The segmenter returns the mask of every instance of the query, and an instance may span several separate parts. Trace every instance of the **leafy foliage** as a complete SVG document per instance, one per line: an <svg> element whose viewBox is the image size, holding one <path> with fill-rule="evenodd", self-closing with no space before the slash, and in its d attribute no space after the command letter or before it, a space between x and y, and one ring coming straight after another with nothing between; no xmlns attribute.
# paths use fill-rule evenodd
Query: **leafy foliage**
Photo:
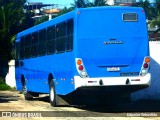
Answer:
<svg viewBox="0 0 160 120"><path fill-rule="evenodd" d="M0 0L0 62L3 61L8 61L12 58L10 52L11 54L12 49L13 39L14 38L16 33L18 32L18 28L20 20L23 18L23 0Z"/></svg>
<svg viewBox="0 0 160 120"><path fill-rule="evenodd" d="M155 3L156 4L151 5L149 1L148 0L142 1L142 0L138 3L134 4L132 4L132 6L139 7L143 7L145 11L147 18L149 21L150 27L155 27L156 26L160 27L160 0L156 0Z"/></svg>
<svg viewBox="0 0 160 120"><path fill-rule="evenodd" d="M48 16L44 16L40 18L35 21L34 25L37 25L44 22L48 20L50 18Z"/></svg>
<svg viewBox="0 0 160 120"><path fill-rule="evenodd" d="M92 4L93 7L98 6L107 6L108 4L107 5L106 0L94 0Z"/></svg>
<svg viewBox="0 0 160 120"><path fill-rule="evenodd" d="M77 8L83 8L88 7L90 2L87 0L74 0L74 4L72 4L72 7Z"/></svg>
<svg viewBox="0 0 160 120"><path fill-rule="evenodd" d="M80 8L91 7L102 6L106 6L107 5L106 0L93 0L93 2L91 2L88 0L74 0L74 4L72 4L72 7L77 8L75 7Z"/></svg>
<svg viewBox="0 0 160 120"><path fill-rule="evenodd" d="M19 32L30 27L34 25L33 22L35 21L33 21L28 13L24 13L23 6L26 1L27 0L0 0L0 72L1 70L0 75L1 77L5 77L6 73L7 70L4 71L4 69L8 69L8 61L9 61L14 58L13 57L12 55L13 53L13 44L15 39L15 35Z"/></svg>
<svg viewBox="0 0 160 120"><path fill-rule="evenodd" d="M150 27L157 27L155 26L160 27L160 21L158 20L152 20L150 24Z"/></svg>
<svg viewBox="0 0 160 120"><path fill-rule="evenodd" d="M11 87L6 84L5 83L3 79L4 78L0 78L0 90L12 90L16 89Z"/></svg>
<svg viewBox="0 0 160 120"><path fill-rule="evenodd" d="M69 8L66 8L66 7L60 11L56 16L54 16L52 17L57 17L64 14L69 12L73 10L73 7Z"/></svg>

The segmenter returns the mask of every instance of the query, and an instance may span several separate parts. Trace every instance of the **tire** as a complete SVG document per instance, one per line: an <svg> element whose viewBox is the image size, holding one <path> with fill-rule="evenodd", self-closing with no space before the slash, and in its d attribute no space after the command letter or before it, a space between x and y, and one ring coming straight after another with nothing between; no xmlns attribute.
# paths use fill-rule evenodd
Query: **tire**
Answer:
<svg viewBox="0 0 160 120"><path fill-rule="evenodd" d="M55 88L53 80L51 80L49 84L49 97L51 106L56 107L56 95Z"/></svg>
<svg viewBox="0 0 160 120"><path fill-rule="evenodd" d="M23 92L25 100L32 100L33 98L33 97L27 90L26 85L24 85L23 88Z"/></svg>
<svg viewBox="0 0 160 120"><path fill-rule="evenodd" d="M26 83L25 82L25 78L23 74L21 77L22 89L24 96L25 100L32 100L33 98L33 97L27 90Z"/></svg>

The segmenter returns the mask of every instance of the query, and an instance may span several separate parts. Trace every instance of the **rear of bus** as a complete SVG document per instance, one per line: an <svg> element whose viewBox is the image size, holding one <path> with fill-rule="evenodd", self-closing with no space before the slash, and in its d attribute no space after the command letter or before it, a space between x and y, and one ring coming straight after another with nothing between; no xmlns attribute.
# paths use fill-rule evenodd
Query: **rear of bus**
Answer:
<svg viewBox="0 0 160 120"><path fill-rule="evenodd" d="M110 88L114 90L121 90L131 92L148 87L150 83L151 76L149 72L149 65L150 61L149 54L149 47L147 30L145 13L142 8L126 7L103 7L99 8L78 9L77 14L77 31L75 43L76 56L75 61L77 72L74 78L75 82L75 88Z"/></svg>

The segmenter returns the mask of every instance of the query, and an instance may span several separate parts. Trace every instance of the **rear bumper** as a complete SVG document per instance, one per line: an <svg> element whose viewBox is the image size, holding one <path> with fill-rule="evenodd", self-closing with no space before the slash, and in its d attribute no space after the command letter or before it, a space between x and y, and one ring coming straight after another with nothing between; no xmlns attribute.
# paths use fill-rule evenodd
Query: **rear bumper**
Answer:
<svg viewBox="0 0 160 120"><path fill-rule="evenodd" d="M126 89L132 92L133 91L134 91L148 87L150 84L151 79L151 75L149 72L147 75L143 76L137 76L129 77L131 76L127 77L126 76L124 77L110 77L94 78L82 78L78 76L76 76L74 77L75 89L82 89L80 88L87 89L98 88L98 89L103 87L104 88L114 88L118 90L119 89Z"/></svg>

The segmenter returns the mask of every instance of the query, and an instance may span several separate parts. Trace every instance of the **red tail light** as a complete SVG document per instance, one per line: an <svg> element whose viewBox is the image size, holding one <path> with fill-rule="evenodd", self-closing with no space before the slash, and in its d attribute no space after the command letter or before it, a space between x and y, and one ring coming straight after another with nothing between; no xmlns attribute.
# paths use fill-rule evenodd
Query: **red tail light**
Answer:
<svg viewBox="0 0 160 120"><path fill-rule="evenodd" d="M149 67L147 63L144 63L143 67L146 68L148 68Z"/></svg>
<svg viewBox="0 0 160 120"><path fill-rule="evenodd" d="M82 71L84 68L81 64L78 68L78 69Z"/></svg>

